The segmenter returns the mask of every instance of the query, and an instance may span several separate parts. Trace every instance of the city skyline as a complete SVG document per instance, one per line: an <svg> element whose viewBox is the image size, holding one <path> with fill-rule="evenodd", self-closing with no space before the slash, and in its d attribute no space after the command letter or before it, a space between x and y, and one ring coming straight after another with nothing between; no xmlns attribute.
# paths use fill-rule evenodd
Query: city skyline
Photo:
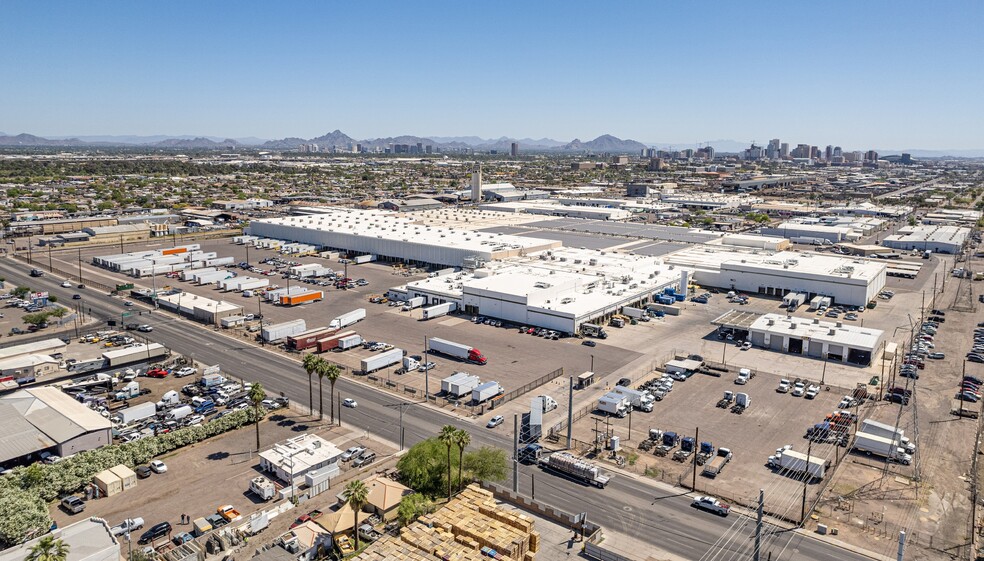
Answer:
<svg viewBox="0 0 984 561"><path fill-rule="evenodd" d="M436 3L428 11L405 6L311 5L291 12L249 2L230 8L188 3L114 6L13 2L0 26L6 41L7 102L0 107L0 131L50 137L70 135L199 135L279 139L289 136L313 138L337 128L361 139L404 134L589 140L604 133L648 144L690 146L721 138L764 145L772 138L857 150L984 150L978 132L984 122L975 94L984 81L973 69L984 42L973 26L983 8L974 2L863 4L832 2L820 8L804 5L713 5L710 11L683 5L622 4L599 10L588 4L553 3L482 6Z"/></svg>

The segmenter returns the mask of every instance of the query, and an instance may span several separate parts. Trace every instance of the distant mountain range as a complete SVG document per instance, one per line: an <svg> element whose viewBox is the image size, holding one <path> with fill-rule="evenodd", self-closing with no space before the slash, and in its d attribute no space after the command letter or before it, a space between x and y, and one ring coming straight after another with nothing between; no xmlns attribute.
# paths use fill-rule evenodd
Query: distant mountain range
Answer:
<svg viewBox="0 0 984 561"><path fill-rule="evenodd" d="M134 147L172 149L236 149L295 150L302 144L316 144L320 147L333 147L346 148L360 144L367 150L383 149L395 144L432 146L444 149L473 149L479 151L497 150L501 153L508 153L513 142L518 142L521 152L550 152L595 154L606 153L638 154L644 148L675 150L696 147L696 144L686 143L641 142L605 134L587 142L577 139L567 142L546 138L535 139L527 138L517 139L506 137L487 139L475 136L441 136L421 137L413 135L357 140L338 130L310 139L291 137L276 140L268 140L256 137L230 138L210 136L176 135L120 135L56 136L42 137L26 133L11 135L0 132L0 147ZM984 157L984 149L934 150L911 149L899 150L876 149L881 155L908 153L915 157L929 158L952 157L976 158ZM749 142L719 139L699 143L714 147L717 153L738 153L749 146Z"/></svg>

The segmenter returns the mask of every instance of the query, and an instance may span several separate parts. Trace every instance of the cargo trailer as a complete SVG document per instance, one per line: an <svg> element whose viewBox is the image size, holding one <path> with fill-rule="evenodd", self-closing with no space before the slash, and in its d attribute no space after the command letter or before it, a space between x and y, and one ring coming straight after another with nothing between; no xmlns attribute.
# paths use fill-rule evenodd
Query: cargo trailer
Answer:
<svg viewBox="0 0 984 561"><path fill-rule="evenodd" d="M278 341L287 337L301 333L306 331L306 323L302 318L281 323L264 326L261 331L261 337L264 341L269 342Z"/></svg>
<svg viewBox="0 0 984 561"><path fill-rule="evenodd" d="M353 331L337 331L333 332L329 330L327 335L323 335L317 342L317 352L323 352L330 351L339 345L339 339L351 336L357 334Z"/></svg>
<svg viewBox="0 0 984 561"><path fill-rule="evenodd" d="M114 416L117 417L122 425L128 425L140 420L146 419L155 416L157 412L155 403L151 402L147 402L141 404L119 410L115 412Z"/></svg>
<svg viewBox="0 0 984 561"><path fill-rule="evenodd" d="M487 365L487 358L483 355L479 349L466 345L434 337L432 337L427 340L429 351L438 353L453 357L458 359L480 365Z"/></svg>
<svg viewBox="0 0 984 561"><path fill-rule="evenodd" d="M302 332L287 336L286 344L286 348L290 350L305 350L316 346L318 341L331 335L333 331L327 327L318 327Z"/></svg>
<svg viewBox="0 0 984 561"><path fill-rule="evenodd" d="M481 384L480 377L463 372L457 372L441 381L441 391L447 395L458 398L467 395L478 386Z"/></svg>
<svg viewBox="0 0 984 561"><path fill-rule="evenodd" d="M610 481L611 477L601 473L598 467L582 460L567 452L557 452L539 460L539 466L544 470L574 479L585 484L594 485L600 489L605 487Z"/></svg>
<svg viewBox="0 0 984 561"><path fill-rule="evenodd" d="M791 450L784 450L777 458L777 467L787 473L797 476L807 474L814 479L822 479L825 475L825 470L830 464L829 460L814 455L808 456L805 454Z"/></svg>
<svg viewBox="0 0 984 561"><path fill-rule="evenodd" d="M318 302L322 300L324 295L322 291L310 291L293 295L281 296L279 302L280 305L287 306L291 306L308 303Z"/></svg>
<svg viewBox="0 0 984 561"><path fill-rule="evenodd" d="M365 319L366 315L366 311L364 308L360 308L337 317L330 322L329 326L333 329L341 329Z"/></svg>
<svg viewBox="0 0 984 561"><path fill-rule="evenodd" d="M362 373L368 374L378 370L401 362L403 357L403 350L395 347L394 349L363 359L360 364Z"/></svg>
<svg viewBox="0 0 984 561"><path fill-rule="evenodd" d="M446 302L444 303L435 305L422 310L422 320L426 320L446 315L457 310L457 306L455 302Z"/></svg>
<svg viewBox="0 0 984 561"><path fill-rule="evenodd" d="M471 393L473 403L478 404L500 395L504 393L504 390L498 382L491 381L479 385L474 388Z"/></svg>
<svg viewBox="0 0 984 561"><path fill-rule="evenodd" d="M157 343L148 344L135 344L131 346L101 353L107 367L114 367L137 362L149 362L169 356L169 350L162 345Z"/></svg>

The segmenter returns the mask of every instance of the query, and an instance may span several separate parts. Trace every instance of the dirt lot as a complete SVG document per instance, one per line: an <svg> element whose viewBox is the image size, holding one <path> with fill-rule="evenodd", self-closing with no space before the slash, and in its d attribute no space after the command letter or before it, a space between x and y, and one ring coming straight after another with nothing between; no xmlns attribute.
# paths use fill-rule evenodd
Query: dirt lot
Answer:
<svg viewBox="0 0 984 561"><path fill-rule="evenodd" d="M167 474L152 474L149 478L138 480L137 488L117 495L88 501L84 515L104 518L113 525L126 518L139 516L145 519L145 529L162 521L171 521L176 533L189 530L189 525L179 525L180 514L189 514L192 519L212 514L219 505L232 504L246 517L266 505L248 491L249 480L261 473L257 455L248 453L255 445L254 427L248 426L215 438L176 451L161 458L168 466ZM276 442L304 433L318 434L343 450L356 444L368 447L378 454L379 460L370 467L358 471L348 463L343 464L343 472L338 481L359 473L371 473L386 466L396 449L389 444L366 438L364 432L345 426L338 428L312 422L310 417L289 411L271 416L260 424L261 441L265 449ZM76 520L81 515L70 515L53 504L50 515L61 526ZM335 492L329 491L310 502L314 508L334 502ZM333 487L340 488L344 483L337 482Z"/></svg>

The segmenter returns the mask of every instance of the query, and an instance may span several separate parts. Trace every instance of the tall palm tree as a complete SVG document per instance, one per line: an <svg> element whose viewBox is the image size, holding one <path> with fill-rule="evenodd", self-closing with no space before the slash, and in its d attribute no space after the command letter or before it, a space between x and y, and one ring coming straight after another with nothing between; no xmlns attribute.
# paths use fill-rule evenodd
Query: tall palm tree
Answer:
<svg viewBox="0 0 984 561"><path fill-rule="evenodd" d="M304 356L302 363L303 367L309 378L309 411L313 413L313 375L316 370L317 363L320 357L312 353L309 353Z"/></svg>
<svg viewBox="0 0 984 561"><path fill-rule="evenodd" d="M358 516L363 506L367 503L369 490L363 481L356 479L349 482L345 488L345 492L348 503L353 510L354 521L353 528L353 533L355 537L355 549L359 550L358 520Z"/></svg>
<svg viewBox="0 0 984 561"><path fill-rule="evenodd" d="M248 395L248 400L253 404L255 414L254 423L256 431L256 442L257 452L260 448L260 436L259 431L260 409L263 400L267 399L267 394L260 383L254 382L251 386Z"/></svg>
<svg viewBox="0 0 984 561"><path fill-rule="evenodd" d="M341 370L338 365L327 361L325 361L325 377L330 381L330 419L333 424L334 422L334 409L335 401L334 397L335 389L335 384L341 374Z"/></svg>
<svg viewBox="0 0 984 561"><path fill-rule="evenodd" d="M450 500L452 495L451 464L451 448L456 442L457 428L453 425L448 424L443 426L437 438L447 447L447 480L448 500Z"/></svg>
<svg viewBox="0 0 984 561"><path fill-rule="evenodd" d="M66 561L69 551L69 546L60 539L56 539L50 533L41 538L38 543L31 547L30 552L24 561Z"/></svg>
<svg viewBox="0 0 984 561"><path fill-rule="evenodd" d="M471 438L469 433L463 429L458 429L455 434L455 443L459 449L458 483L458 491L461 491L463 484L462 476L463 464L463 457L464 449L470 444Z"/></svg>
<svg viewBox="0 0 984 561"><path fill-rule="evenodd" d="M320 357L318 357L315 367L315 372L319 379L319 421L323 419L323 380L326 375L328 363L328 361Z"/></svg>

